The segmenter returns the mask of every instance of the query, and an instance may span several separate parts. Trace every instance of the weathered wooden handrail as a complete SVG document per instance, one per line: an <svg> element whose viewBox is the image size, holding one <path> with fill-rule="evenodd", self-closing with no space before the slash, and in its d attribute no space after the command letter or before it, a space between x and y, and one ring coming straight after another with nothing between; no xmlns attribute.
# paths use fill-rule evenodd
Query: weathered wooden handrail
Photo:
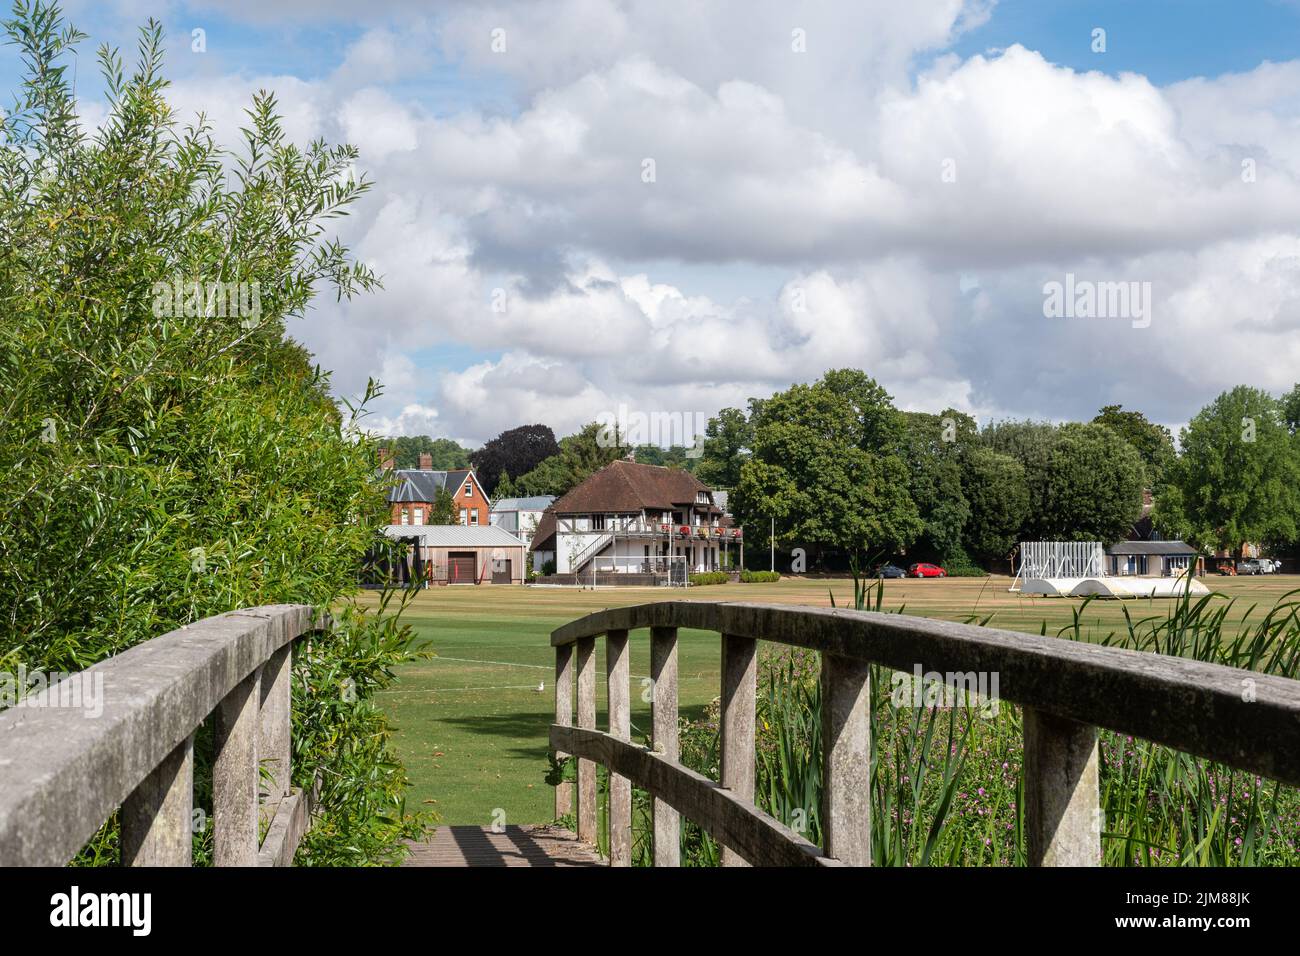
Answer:
<svg viewBox="0 0 1300 956"><path fill-rule="evenodd" d="M655 865L678 865L679 812L704 828L723 846L723 865L870 864L869 664L947 675L997 675L997 696L1024 707L1025 819L1029 859L1032 865L1099 865L1101 856L1096 728L1126 733L1292 785L1300 785L1300 682L1198 661L964 624L885 613L746 603L661 602L596 612L553 631L551 643L556 648L556 720L551 729L551 747L558 757L577 756L579 837L596 842L596 762L610 770L610 863L630 865L631 786L646 789L653 799ZM811 649L822 654L823 850L753 807L756 652L758 639ZM722 635L721 781L714 783L678 763L676 633L681 627L715 631ZM628 741L628 632L640 628L651 628L652 748L639 747ZM610 733L595 730L594 639L604 634L608 640ZM573 811L571 784L556 788L556 815ZM577 646L577 725L573 726L574 647Z"/></svg>
<svg viewBox="0 0 1300 956"><path fill-rule="evenodd" d="M213 777L214 864L219 865L289 865L307 822L306 795L291 789L290 680L293 641L326 623L305 605L270 605L209 617L133 647L70 678L102 686L102 698L92 717L79 708L59 705L60 683L41 691L24 704L0 713L0 866L66 864L120 805L122 863L129 865L191 865L193 831L193 744L195 731L209 715L215 715L215 759ZM265 838L259 840L260 816L269 823Z"/></svg>

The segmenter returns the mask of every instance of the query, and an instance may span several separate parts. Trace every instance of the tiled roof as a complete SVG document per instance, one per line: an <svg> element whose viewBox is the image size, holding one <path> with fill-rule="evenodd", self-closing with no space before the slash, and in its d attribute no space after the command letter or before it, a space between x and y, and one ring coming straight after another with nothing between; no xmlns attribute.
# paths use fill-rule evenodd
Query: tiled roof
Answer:
<svg viewBox="0 0 1300 956"><path fill-rule="evenodd" d="M612 512L638 512L644 510L670 510L675 506L695 506L698 492L708 492L709 488L688 471L619 460L599 470L555 502L553 507L556 514L574 514Z"/></svg>
<svg viewBox="0 0 1300 956"><path fill-rule="evenodd" d="M420 537L424 547L526 547L524 542L500 527L491 525L468 526L458 525L386 525L382 530L389 538Z"/></svg>
<svg viewBox="0 0 1300 956"><path fill-rule="evenodd" d="M556 546L556 526L555 513L552 508L547 508L539 519L532 540L531 546L534 551L554 551Z"/></svg>

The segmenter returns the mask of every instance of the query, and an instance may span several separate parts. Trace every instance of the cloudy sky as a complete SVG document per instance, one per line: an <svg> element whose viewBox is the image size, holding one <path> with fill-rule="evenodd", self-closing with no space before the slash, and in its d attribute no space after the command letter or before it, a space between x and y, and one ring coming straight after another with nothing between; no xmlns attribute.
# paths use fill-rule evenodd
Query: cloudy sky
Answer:
<svg viewBox="0 0 1300 956"><path fill-rule="evenodd" d="M202 107L229 143L254 89L276 90L294 138L353 142L376 186L340 229L344 240L385 278L383 293L339 305L328 295L291 332L332 369L339 394L355 394L372 375L386 386L370 427L480 443L508 426L542 420L562 434L615 409L708 414L845 365L866 369L907 409L961 408L979 417L1088 418L1103 404L1123 403L1175 428L1222 389L1244 382L1281 392L1300 376L1300 58L1300 3L1272 0L1045 3L1034 0L846 0L406 2L399 0L231 0L221 3L69 3L71 18L92 36L79 61L88 116L99 108L90 76L97 41L134 48L133 28L152 14L167 26L174 103L185 117ZM1148 316L1045 316L1044 284L1077 281L1150 283Z"/></svg>

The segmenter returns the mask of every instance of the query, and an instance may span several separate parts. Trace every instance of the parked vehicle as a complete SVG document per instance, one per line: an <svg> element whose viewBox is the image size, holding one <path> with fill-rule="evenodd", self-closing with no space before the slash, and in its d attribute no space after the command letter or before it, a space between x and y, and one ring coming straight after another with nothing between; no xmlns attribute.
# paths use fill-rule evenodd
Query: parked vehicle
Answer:
<svg viewBox="0 0 1300 956"><path fill-rule="evenodd" d="M1228 576L1235 576L1237 572L1235 565L1228 561L1218 563L1216 570L1219 575Z"/></svg>
<svg viewBox="0 0 1300 956"><path fill-rule="evenodd" d="M1238 562L1236 566L1237 573L1240 575L1257 575L1263 573L1260 561L1255 559L1247 559Z"/></svg>
<svg viewBox="0 0 1300 956"><path fill-rule="evenodd" d="M909 573L902 568L890 563L880 565L876 568L874 576L878 578L905 578Z"/></svg>
<svg viewBox="0 0 1300 956"><path fill-rule="evenodd" d="M1281 567L1281 562L1277 560L1265 558L1259 559L1258 563L1260 567L1260 573L1267 574L1275 574L1279 572Z"/></svg>
<svg viewBox="0 0 1300 956"><path fill-rule="evenodd" d="M946 570L939 566L928 563L918 563L910 566L908 570L908 575L912 577L921 578L935 577L940 578L946 577Z"/></svg>

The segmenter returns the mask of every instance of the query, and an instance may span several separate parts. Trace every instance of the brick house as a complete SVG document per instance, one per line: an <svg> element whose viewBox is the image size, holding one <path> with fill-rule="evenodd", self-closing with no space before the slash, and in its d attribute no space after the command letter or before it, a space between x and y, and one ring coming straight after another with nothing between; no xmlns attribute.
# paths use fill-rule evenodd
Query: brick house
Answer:
<svg viewBox="0 0 1300 956"><path fill-rule="evenodd" d="M459 525L489 527L491 504L473 469L441 471L432 469L432 455L422 452L419 469L393 469L393 460L386 449L380 449L381 468L392 471L397 481L387 494L391 510L390 524L395 525L426 525L433 511L438 491L444 490L451 494L456 504Z"/></svg>

